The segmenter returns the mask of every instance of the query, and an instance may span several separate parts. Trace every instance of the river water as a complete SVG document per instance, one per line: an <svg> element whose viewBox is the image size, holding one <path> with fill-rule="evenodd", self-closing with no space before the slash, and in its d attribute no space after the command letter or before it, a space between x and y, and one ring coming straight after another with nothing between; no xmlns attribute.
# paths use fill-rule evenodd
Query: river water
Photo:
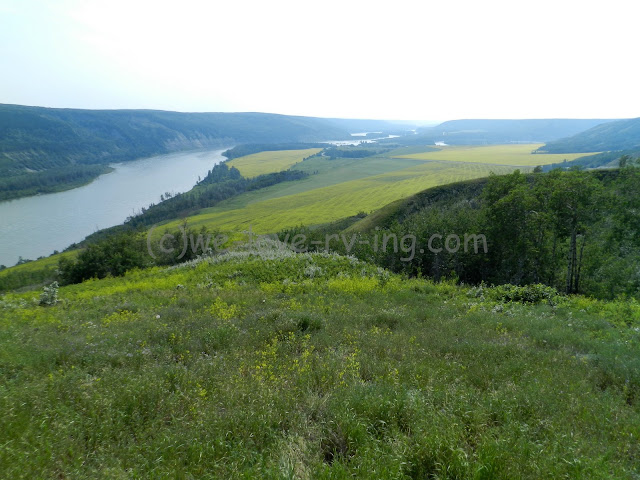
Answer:
<svg viewBox="0 0 640 480"><path fill-rule="evenodd" d="M51 254L55 250L62 250L97 230L122 223L128 217L153 203L159 203L161 194L168 192L177 193L187 191L216 164L225 160L221 153L227 149L209 151L184 152L152 157L129 162L111 165L115 170L99 177L90 184L68 191L24 198L0 203L0 265L13 266L20 257L31 259Z"/></svg>

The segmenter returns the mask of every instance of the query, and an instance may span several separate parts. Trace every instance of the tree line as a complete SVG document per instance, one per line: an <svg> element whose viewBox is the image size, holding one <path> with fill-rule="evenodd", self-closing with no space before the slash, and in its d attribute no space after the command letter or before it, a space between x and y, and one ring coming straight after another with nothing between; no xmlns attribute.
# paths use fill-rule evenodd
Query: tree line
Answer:
<svg viewBox="0 0 640 480"><path fill-rule="evenodd" d="M397 272L413 276L427 276L435 279L452 278L467 284L479 283L525 285L542 283L569 294L579 293L607 299L623 296L640 297L640 169L628 166L619 170L601 171L554 171L544 174L524 174L518 171L507 175L438 188L429 201L418 209L410 202L392 215L370 225L366 231L358 233L349 250L349 237L331 243L331 250L351 254ZM447 236L483 235L487 243L487 253L469 248L452 251L427 248L428 241L435 233L438 247L442 247ZM310 246L317 242L315 249L324 249L326 235L336 233L331 226L322 229L297 228L286 231L291 237L296 233L304 233ZM394 253L392 240L409 236L418 240L411 258L398 247ZM385 234L388 240L386 250L380 247Z"/></svg>

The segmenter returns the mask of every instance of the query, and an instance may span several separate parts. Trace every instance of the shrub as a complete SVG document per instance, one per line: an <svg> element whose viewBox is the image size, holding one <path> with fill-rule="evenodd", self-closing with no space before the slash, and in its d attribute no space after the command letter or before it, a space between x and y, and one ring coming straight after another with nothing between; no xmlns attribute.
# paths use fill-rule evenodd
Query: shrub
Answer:
<svg viewBox="0 0 640 480"><path fill-rule="evenodd" d="M545 301L554 306L559 295L556 289L542 284L534 284L522 286L507 284L497 286L487 290L491 299L496 301L505 303L512 302L535 304Z"/></svg>
<svg viewBox="0 0 640 480"><path fill-rule="evenodd" d="M43 286L43 291L40 295L39 305L44 306L50 306L55 305L58 301L58 292L59 286L58 282L54 282L49 285L44 287Z"/></svg>

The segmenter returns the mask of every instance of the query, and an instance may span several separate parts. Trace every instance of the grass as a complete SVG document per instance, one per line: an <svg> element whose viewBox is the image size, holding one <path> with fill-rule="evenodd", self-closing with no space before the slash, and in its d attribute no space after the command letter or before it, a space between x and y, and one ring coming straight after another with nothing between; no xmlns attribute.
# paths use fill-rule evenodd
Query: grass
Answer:
<svg viewBox="0 0 640 480"><path fill-rule="evenodd" d="M308 157L320 152L323 149L317 148L312 149L273 151L266 151L237 158L227 162L228 166L237 168L244 177L250 178L269 173L283 171L288 169L297 163Z"/></svg>
<svg viewBox="0 0 640 480"><path fill-rule="evenodd" d="M39 286L46 282L50 282L55 279L59 261L63 258L73 258L77 255L78 251L70 251L57 254L44 258L8 268L0 271L0 292L20 288L24 286Z"/></svg>
<svg viewBox="0 0 640 480"><path fill-rule="evenodd" d="M258 192L252 195L242 195L212 208L203 210L200 214L188 218L189 225L198 227L202 225L227 231L247 230L250 225L254 231L261 233L273 232L287 227L325 223L340 219L362 211L369 212L376 210L393 201L407 197L433 186L475 178L488 176L490 172L499 173L510 173L514 167L491 166L469 163L449 163L421 162L410 166L313 189L313 183L292 185L288 191L280 188ZM177 228L180 222L176 221L169 223L168 228ZM386 160L387 164L393 165L393 160ZM367 164L363 162L361 167Z"/></svg>
<svg viewBox="0 0 640 480"><path fill-rule="evenodd" d="M417 279L407 280L347 257L263 249L257 252L240 252L171 269L151 269L59 289L60 303L52 307L39 307L32 294L8 294L0 303L0 478L440 478L547 479L568 478L637 478L640 455L640 367L638 359L640 308L637 304L597 302L579 297L555 299L554 305L503 303L499 290L464 288Z"/></svg>
<svg viewBox="0 0 640 480"><path fill-rule="evenodd" d="M481 163L491 165L502 165L518 167L532 167L573 160L577 158L590 155L585 153L567 154L532 154L532 152L544 144L514 144L512 145L470 146L447 146L436 152L431 151L399 155L400 158L408 158L421 160Z"/></svg>

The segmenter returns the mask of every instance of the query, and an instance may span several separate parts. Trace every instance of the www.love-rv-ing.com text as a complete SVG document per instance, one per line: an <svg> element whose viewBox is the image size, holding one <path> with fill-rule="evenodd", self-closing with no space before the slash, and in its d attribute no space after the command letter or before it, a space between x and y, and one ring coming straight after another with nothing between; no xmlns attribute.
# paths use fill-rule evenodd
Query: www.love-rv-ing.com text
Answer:
<svg viewBox="0 0 640 480"><path fill-rule="evenodd" d="M435 233L429 236L424 243L420 243L418 237L413 233L400 234L384 232L377 232L367 238L357 234L336 233L323 235L321 239L311 239L303 233L267 234L255 234L250 227L246 234L246 239L233 241L255 247L267 244L276 244L299 253L314 251L330 251L337 246L344 247L343 251L347 254L351 253L357 245L368 245L373 252L393 253L402 255L399 260L405 262L413 261L417 253L423 254L427 251L436 254L443 252L451 254L472 252L476 254L489 252L485 234L467 233L460 235L454 233L446 234ZM224 253L230 249L229 236L224 234L188 233L184 227L179 227L180 233L165 233L153 249L152 235L153 227L149 232L147 239L148 253L156 259L156 251L163 254L172 254L181 248L176 258L181 260L190 249L194 253L206 252L216 254Z"/></svg>

